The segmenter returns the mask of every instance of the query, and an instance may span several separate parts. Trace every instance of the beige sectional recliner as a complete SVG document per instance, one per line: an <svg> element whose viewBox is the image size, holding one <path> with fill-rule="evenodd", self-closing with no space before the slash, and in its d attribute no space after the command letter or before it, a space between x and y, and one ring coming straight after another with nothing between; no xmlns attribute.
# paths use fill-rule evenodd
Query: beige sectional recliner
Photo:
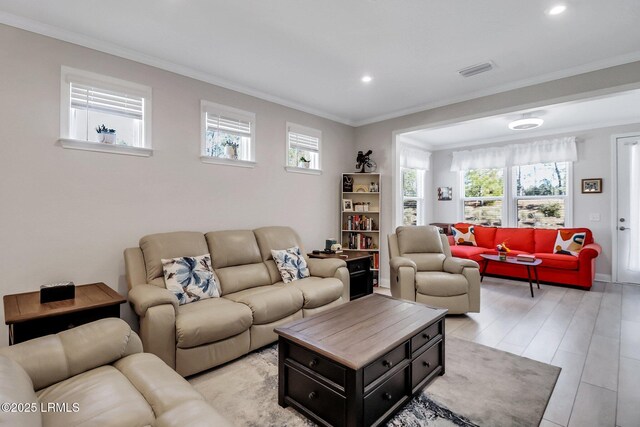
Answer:
<svg viewBox="0 0 640 427"><path fill-rule="evenodd" d="M452 257L447 236L439 234L438 228L433 226L401 226L396 229L396 233L388 236L390 263L391 292L394 297L418 302L437 307L447 308L450 314L458 314L480 311L480 277L478 264L471 260Z"/></svg>
<svg viewBox="0 0 640 427"><path fill-rule="evenodd" d="M105 426L119 427L142 426L167 427L176 426L232 426L232 424L214 410L192 386L157 357L143 352L140 339L122 319L109 318L86 324L70 330L24 342L13 346L0 348L0 402L4 405L0 415L0 425L28 427Z"/></svg>
<svg viewBox="0 0 640 427"><path fill-rule="evenodd" d="M140 333L145 351L155 354L183 376L191 375L234 359L277 340L273 328L333 307L349 300L349 273L343 260L335 259L310 259L305 256L311 276L285 285L271 255L271 249L279 250L297 246L304 250L299 236L290 227L265 227L254 230L238 230L216 231L204 234L199 232L174 232L149 235L142 238L138 248L125 249L125 265L129 291L129 300L140 319ZM180 305L173 293L166 289L161 260L186 256L198 256L211 253L213 269L221 288L222 296Z"/></svg>

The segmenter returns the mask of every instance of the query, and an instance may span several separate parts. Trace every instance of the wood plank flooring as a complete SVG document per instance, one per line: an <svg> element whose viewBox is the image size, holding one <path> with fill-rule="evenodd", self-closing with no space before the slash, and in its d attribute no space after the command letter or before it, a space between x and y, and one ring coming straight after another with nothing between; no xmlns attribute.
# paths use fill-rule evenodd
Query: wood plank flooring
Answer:
<svg viewBox="0 0 640 427"><path fill-rule="evenodd" d="M540 290L535 290L535 298L531 299L527 283L486 277L482 287L481 313L446 317L446 332L451 335L561 367L562 371L544 416L542 426L587 427L640 427L640 286L596 282L590 291L542 285ZM376 292L389 294L389 289L376 287Z"/></svg>

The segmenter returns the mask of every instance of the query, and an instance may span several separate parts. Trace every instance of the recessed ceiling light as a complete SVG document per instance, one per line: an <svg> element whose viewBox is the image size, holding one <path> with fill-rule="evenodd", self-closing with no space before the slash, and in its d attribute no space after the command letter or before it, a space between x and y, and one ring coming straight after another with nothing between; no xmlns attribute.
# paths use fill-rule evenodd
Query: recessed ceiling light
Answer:
<svg viewBox="0 0 640 427"><path fill-rule="evenodd" d="M566 5L557 5L548 10L547 14L550 15L558 15L566 11L567 8Z"/></svg>
<svg viewBox="0 0 640 427"><path fill-rule="evenodd" d="M368 83L372 81L372 77L368 75L364 75L361 79L362 82L364 83Z"/></svg>
<svg viewBox="0 0 640 427"><path fill-rule="evenodd" d="M533 129L539 127L544 123L543 119L535 117L527 117L526 115L519 119L512 121L508 124L509 129L514 130L528 130Z"/></svg>

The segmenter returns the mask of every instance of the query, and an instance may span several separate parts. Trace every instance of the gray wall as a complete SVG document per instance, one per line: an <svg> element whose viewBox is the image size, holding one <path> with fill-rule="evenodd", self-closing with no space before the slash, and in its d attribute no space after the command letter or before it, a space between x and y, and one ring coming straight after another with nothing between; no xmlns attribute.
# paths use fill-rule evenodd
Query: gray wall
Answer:
<svg viewBox="0 0 640 427"><path fill-rule="evenodd" d="M615 177L611 169L611 136L617 134L636 132L640 133L640 124L634 125L611 127L593 130L554 135L547 137L516 141L522 143L545 139L551 139L564 136L576 136L578 140L578 161L573 164L573 225L577 227L586 227L592 229L596 242L602 246L603 251L596 261L596 273L604 275L611 275L611 263L612 243L611 234L612 220L611 216L612 188L612 183ZM433 155L433 175L434 187L443 186L450 186L454 188L453 201L434 201L433 217L435 222L447 222L459 219L460 207L459 173L449 171L452 158L451 153L462 149L458 149L436 151ZM581 194L581 180L585 178L603 178L603 192L599 194ZM590 214L600 214L600 221L590 221ZM476 148L480 148L511 144L515 142L506 142L498 144L492 144Z"/></svg>
<svg viewBox="0 0 640 427"><path fill-rule="evenodd" d="M145 234L178 230L248 229L266 225L290 225L299 232L307 250L324 247L324 240L338 233L340 173L352 169L354 128L212 85L123 59L0 24L0 116L3 120L0 134L0 295L39 289L41 283L70 279L78 284L102 281L126 295L123 255L124 248L137 245L139 238ZM63 149L59 144L60 72L61 64L151 86L153 90L153 157L146 158ZM257 166L253 169L207 164L200 162L200 102L201 98L256 113ZM323 132L323 174L319 176L288 173L284 170L286 120L319 129ZM0 330L0 345L7 343L7 330L4 326ZM130 308L123 305L124 317L132 319Z"/></svg>
<svg viewBox="0 0 640 427"><path fill-rule="evenodd" d="M510 112L514 110L539 107L559 102L564 102L597 95L619 91L632 87L636 88L640 82L640 61L619 66L510 91L449 105L356 128L356 150L372 149L374 158L382 175L383 192L382 197L381 245L382 249L381 262L382 271L381 275L383 283L388 283L388 253L386 239L387 234L393 231L392 216L392 159L393 133L397 131L427 127L431 125L449 123L492 115ZM433 186L439 186L438 177L433 176ZM437 164L437 158L432 158L432 165ZM608 161L603 167L609 168ZM598 161L596 157L592 161Z"/></svg>

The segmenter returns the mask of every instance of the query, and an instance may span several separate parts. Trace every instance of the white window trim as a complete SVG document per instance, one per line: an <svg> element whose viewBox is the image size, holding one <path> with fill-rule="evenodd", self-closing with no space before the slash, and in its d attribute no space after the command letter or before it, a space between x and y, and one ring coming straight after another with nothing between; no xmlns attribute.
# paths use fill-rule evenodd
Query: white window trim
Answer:
<svg viewBox="0 0 640 427"><path fill-rule="evenodd" d="M201 122L200 126L201 132L200 160L204 163L249 168L253 168L258 163L255 161L256 145L255 131L256 127L256 115L255 113L224 105L204 100L201 100ZM207 119L207 113L210 113L222 115L226 114L236 118L251 122L251 131L250 135L251 141L249 148L249 160L218 158L205 155L206 147Z"/></svg>
<svg viewBox="0 0 640 427"><path fill-rule="evenodd" d="M503 206L501 218L502 222L502 227L514 228L518 228L517 213L517 199L550 199L565 198L565 220L564 228L569 228L573 227L573 190L574 186L573 179L573 162L568 161L567 170L567 192L566 196L516 196L516 184L513 171L515 166L503 168L503 182L504 188L502 197L464 197L464 175L466 171L459 171L459 189L461 196L458 205L458 217L460 221L464 221L464 202L470 200L502 200Z"/></svg>
<svg viewBox="0 0 640 427"><path fill-rule="evenodd" d="M567 161L568 165L567 166L566 188L567 194L563 196L562 195L534 196L517 196L516 181L517 180L513 179L515 166L506 168L509 175L509 181L511 184L509 187L509 196L510 200L509 213L509 227L518 227L517 204L517 200L522 199L532 199L536 200L564 198L565 202L564 208L565 208L564 228L573 228L573 162Z"/></svg>
<svg viewBox="0 0 640 427"><path fill-rule="evenodd" d="M287 172L314 175L322 175L322 131L312 128L290 122L286 122L285 135L285 149L284 168ZM318 169L304 168L296 166L290 166L288 163L289 141L289 133L290 131L316 137L319 139L318 146Z"/></svg>
<svg viewBox="0 0 640 427"><path fill-rule="evenodd" d="M403 212L402 223L404 222L404 200L413 200L417 201L417 226L426 225L426 171L424 169L400 167L400 180L401 186L400 191L402 211ZM415 169L417 172L416 181L418 185L418 191L419 195L415 197L405 196L402 187L403 182L402 175L403 169Z"/></svg>
<svg viewBox="0 0 640 427"><path fill-rule="evenodd" d="M508 180L508 168L487 168L490 169L503 169L503 196L465 197L465 187L464 176L467 171L459 171L459 183L460 201L458 204L458 217L462 223L464 220L464 205L465 201L471 201L475 200L486 201L491 201L502 200L501 224L502 223L501 227L510 227L509 223L508 206L509 189Z"/></svg>
<svg viewBox="0 0 640 427"><path fill-rule="evenodd" d="M147 157L153 154L151 130L152 126L152 91L151 87L104 75L74 68L61 66L60 103L60 135L59 142L63 148L106 153ZM144 98L144 110L143 147L136 147L120 145L113 145L74 139L70 138L70 86L71 82L93 85L101 88L135 94Z"/></svg>

